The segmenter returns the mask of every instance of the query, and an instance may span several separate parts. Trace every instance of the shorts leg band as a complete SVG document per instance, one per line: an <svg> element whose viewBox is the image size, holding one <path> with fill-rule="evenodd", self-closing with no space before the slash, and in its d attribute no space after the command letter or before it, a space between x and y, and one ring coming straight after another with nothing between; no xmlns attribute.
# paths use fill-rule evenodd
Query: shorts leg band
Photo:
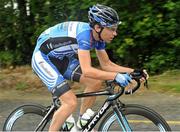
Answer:
<svg viewBox="0 0 180 132"><path fill-rule="evenodd" d="M58 97L58 98L63 94L70 90L70 86L68 85L67 81L63 81L63 82L55 87L51 90L53 97Z"/></svg>

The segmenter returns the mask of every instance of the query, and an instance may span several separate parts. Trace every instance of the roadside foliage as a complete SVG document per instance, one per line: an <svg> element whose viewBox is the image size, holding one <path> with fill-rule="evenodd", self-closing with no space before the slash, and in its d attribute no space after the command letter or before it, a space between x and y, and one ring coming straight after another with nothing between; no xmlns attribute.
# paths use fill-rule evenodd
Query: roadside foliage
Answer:
<svg viewBox="0 0 180 132"><path fill-rule="evenodd" d="M6 67L20 65L30 64L33 50L35 46L36 40L42 31L51 26L60 22L72 20L75 21L83 21L88 22L87 13L89 6L97 3L107 5L115 9L118 13L122 22L118 29L118 35L112 43L107 45L107 50L112 60L122 65L137 68L141 68L143 67L147 69L152 73L159 73L167 70L180 68L180 1L176 0L104 0L99 0L95 1L87 0L19 0L0 0L0 67ZM95 57L94 53L92 57Z"/></svg>

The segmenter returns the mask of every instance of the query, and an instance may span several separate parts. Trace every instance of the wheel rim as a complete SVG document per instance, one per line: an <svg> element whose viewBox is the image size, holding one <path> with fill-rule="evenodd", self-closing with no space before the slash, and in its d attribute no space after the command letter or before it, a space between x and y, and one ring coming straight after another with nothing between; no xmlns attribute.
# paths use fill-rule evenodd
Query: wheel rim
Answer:
<svg viewBox="0 0 180 132"><path fill-rule="evenodd" d="M128 114L130 115L126 115L126 117L132 130L135 131L148 131L146 130L155 131L153 130L158 131L166 131L162 124L158 123L159 124L155 124L151 121L144 117L145 116L140 115ZM113 114L107 121L102 128L102 131L116 131L118 130L123 131L122 127L121 129L121 124L119 123L115 114Z"/></svg>

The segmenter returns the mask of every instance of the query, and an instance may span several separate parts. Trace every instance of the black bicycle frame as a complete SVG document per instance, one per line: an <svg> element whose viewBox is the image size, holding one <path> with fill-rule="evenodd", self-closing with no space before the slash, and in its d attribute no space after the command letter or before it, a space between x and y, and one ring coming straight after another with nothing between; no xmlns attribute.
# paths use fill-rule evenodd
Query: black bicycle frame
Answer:
<svg viewBox="0 0 180 132"><path fill-rule="evenodd" d="M130 127L126 119L123 115L123 111L120 109L119 108L119 104L116 99L117 99L124 93L124 89L121 89L121 91L117 93L116 94L112 91L114 86L110 83L112 83L112 81L110 81L106 83L107 87L106 90L101 91L93 92L86 93L76 94L77 98L80 98L94 96L109 95L105 102L102 106L94 116L82 129L82 130L86 132L87 131L91 131L97 123L103 116L110 107L112 107L122 128L125 131L131 131ZM53 104L48 108L47 113L40 123L38 125L35 130L36 131L38 131L41 126L42 131L43 130L49 120L50 117L59 106L58 107L57 99L55 100L53 100ZM140 86L140 82L137 86L138 87Z"/></svg>
<svg viewBox="0 0 180 132"><path fill-rule="evenodd" d="M120 102L119 100L118 104L116 99L115 102L114 100L112 106L115 114L118 120L119 124L120 124L122 129L124 130L122 131L126 131L131 132L132 130L126 118L123 113L123 111L121 107L125 105Z"/></svg>
<svg viewBox="0 0 180 132"><path fill-rule="evenodd" d="M110 107L112 107L123 130L126 131L131 131L131 129L126 119L123 115L123 110L122 112L119 108L120 105L118 104L122 102L117 102L117 100L116 99L121 96L124 92L123 90L120 92L116 94L113 94L111 90L112 90L112 86L108 87L110 88L106 88L109 90L100 91L96 92L84 93L75 95L78 97L76 98L78 98L94 96L109 95L105 102L102 106L98 111L87 124L81 129L85 132L91 131L97 123L103 116Z"/></svg>
<svg viewBox="0 0 180 132"><path fill-rule="evenodd" d="M83 131L86 132L91 131L97 123L109 108L111 105L112 104L108 101L106 101L98 112L99 113L96 113L92 119L83 127L82 128Z"/></svg>
<svg viewBox="0 0 180 132"><path fill-rule="evenodd" d="M83 127L82 126L82 131L85 132L91 131L97 123L103 116L110 107L112 107L117 118L117 119L121 126L124 132L125 131L132 131L127 120L126 121L126 117L123 115L123 111L120 109L119 108L119 103L118 105L117 100L109 101L111 100L107 99L100 109L99 108L98 113L96 113L90 121Z"/></svg>
<svg viewBox="0 0 180 132"><path fill-rule="evenodd" d="M54 103L53 103L49 109L48 107L47 113L38 125L35 130L35 132L39 130L40 127L42 131L43 130L47 123L48 123L50 115L52 115L56 109L57 108ZM44 112L46 112L45 110Z"/></svg>

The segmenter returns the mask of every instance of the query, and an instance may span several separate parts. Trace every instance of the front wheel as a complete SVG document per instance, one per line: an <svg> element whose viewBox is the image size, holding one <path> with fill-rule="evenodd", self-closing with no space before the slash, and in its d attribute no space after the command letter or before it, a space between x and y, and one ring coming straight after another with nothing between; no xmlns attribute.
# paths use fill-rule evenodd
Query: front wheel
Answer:
<svg viewBox="0 0 180 132"><path fill-rule="evenodd" d="M45 115L47 110L47 108L43 106L34 104L31 104L27 105L23 105L15 109L8 117L5 122L3 127L3 131L34 131L38 125ZM46 127L44 126L43 130L46 131L48 130L48 124L46 124ZM49 122L48 120L47 123Z"/></svg>
<svg viewBox="0 0 180 132"><path fill-rule="evenodd" d="M151 109L148 108L140 105L125 105L122 109L124 115L127 120L132 131L171 131L171 129L165 120L157 113ZM121 124L118 120L116 114L112 111L110 112L109 112L101 122L99 126L99 131L123 131L120 124Z"/></svg>

